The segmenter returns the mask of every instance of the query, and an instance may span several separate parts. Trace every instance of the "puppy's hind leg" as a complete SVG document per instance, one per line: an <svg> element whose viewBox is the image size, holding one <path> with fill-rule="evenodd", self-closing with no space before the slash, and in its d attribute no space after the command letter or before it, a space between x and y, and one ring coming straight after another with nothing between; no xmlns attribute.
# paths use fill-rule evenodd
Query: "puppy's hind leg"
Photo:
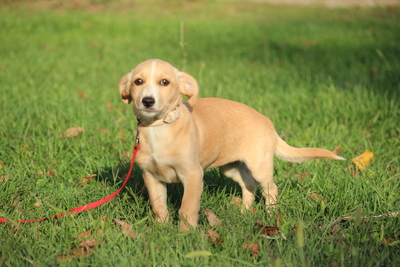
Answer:
<svg viewBox="0 0 400 267"><path fill-rule="evenodd" d="M263 191L263 195L265 199L265 204L268 209L273 207L271 205L277 204L278 191L278 187L273 180L273 155L264 155L264 157L260 157L261 160L254 161L250 162L246 162L247 165L251 173L253 178L259 183Z"/></svg>
<svg viewBox="0 0 400 267"><path fill-rule="evenodd" d="M254 202L255 196L254 194L257 183L256 182L251 175L246 165L242 162L235 162L220 167L220 168L224 175L232 179L237 182L241 186L242 192L242 204L244 208L249 209L253 202Z"/></svg>

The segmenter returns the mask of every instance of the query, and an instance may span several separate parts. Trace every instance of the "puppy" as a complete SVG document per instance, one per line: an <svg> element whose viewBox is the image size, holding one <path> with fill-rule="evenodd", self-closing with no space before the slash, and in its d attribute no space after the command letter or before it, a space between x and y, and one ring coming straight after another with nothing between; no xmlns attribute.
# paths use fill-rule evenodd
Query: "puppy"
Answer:
<svg viewBox="0 0 400 267"><path fill-rule="evenodd" d="M242 201L244 208L250 208L255 198L254 193L258 183L262 188L266 207L277 202L278 189L273 180L273 161L274 155L283 160L291 162L300 162L317 158L326 158L338 160L345 160L332 152L324 149L314 148L294 148L285 143L277 134L271 121L253 109L241 103L217 98L198 98L198 85L195 79L185 72L181 72L166 62L155 58L141 63L134 69L122 77L119 83L119 91L124 104L133 103L133 112L138 119L137 136L140 140L140 148L136 160L143 171L143 178L148 191L151 205L157 221L165 223L168 219L166 183L183 183L184 192L179 214L181 219L180 228L185 231L197 225L203 184L203 170L210 168L219 167L224 174L239 183L242 189ZM188 97L188 103L182 102L182 96Z"/></svg>

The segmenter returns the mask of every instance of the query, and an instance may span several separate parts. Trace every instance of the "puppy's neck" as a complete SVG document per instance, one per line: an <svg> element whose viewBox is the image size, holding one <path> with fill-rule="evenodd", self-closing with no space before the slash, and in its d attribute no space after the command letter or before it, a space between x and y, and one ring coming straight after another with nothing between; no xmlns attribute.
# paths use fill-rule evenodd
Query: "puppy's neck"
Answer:
<svg viewBox="0 0 400 267"><path fill-rule="evenodd" d="M164 118L150 122L151 123L146 123L146 121L142 121L141 119L137 118L138 120L138 126L145 127L150 127L159 126L164 124L168 124L172 123L177 120L180 116L180 110L178 105L176 108L167 114Z"/></svg>

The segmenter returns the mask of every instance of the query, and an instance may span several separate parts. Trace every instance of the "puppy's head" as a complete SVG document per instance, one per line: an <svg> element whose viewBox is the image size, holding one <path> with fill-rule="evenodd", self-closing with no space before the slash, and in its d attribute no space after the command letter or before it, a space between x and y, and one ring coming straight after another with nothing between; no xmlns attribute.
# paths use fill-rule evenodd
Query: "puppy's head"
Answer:
<svg viewBox="0 0 400 267"><path fill-rule="evenodd" d="M182 95L187 96L189 104L193 106L196 101L198 93L198 85L195 79L187 73L179 71L168 63L157 59L153 59L142 62L134 69L121 78L119 84L119 89L122 100L126 105L133 101L133 110L136 116L141 119L159 119L165 117L168 113L176 108L182 100Z"/></svg>

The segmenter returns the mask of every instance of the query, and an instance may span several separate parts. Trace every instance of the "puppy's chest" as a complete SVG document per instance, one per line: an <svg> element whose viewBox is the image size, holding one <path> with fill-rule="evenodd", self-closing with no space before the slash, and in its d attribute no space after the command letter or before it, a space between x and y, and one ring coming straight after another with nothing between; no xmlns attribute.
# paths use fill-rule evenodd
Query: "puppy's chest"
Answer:
<svg viewBox="0 0 400 267"><path fill-rule="evenodd" d="M160 181L167 183L171 183L180 182L180 180L177 174L174 162L175 162L175 159L171 157L166 157L165 155L161 155L156 153L150 153L147 151L140 151L143 153L139 153L137 161L142 170L146 172L151 173L154 178Z"/></svg>

